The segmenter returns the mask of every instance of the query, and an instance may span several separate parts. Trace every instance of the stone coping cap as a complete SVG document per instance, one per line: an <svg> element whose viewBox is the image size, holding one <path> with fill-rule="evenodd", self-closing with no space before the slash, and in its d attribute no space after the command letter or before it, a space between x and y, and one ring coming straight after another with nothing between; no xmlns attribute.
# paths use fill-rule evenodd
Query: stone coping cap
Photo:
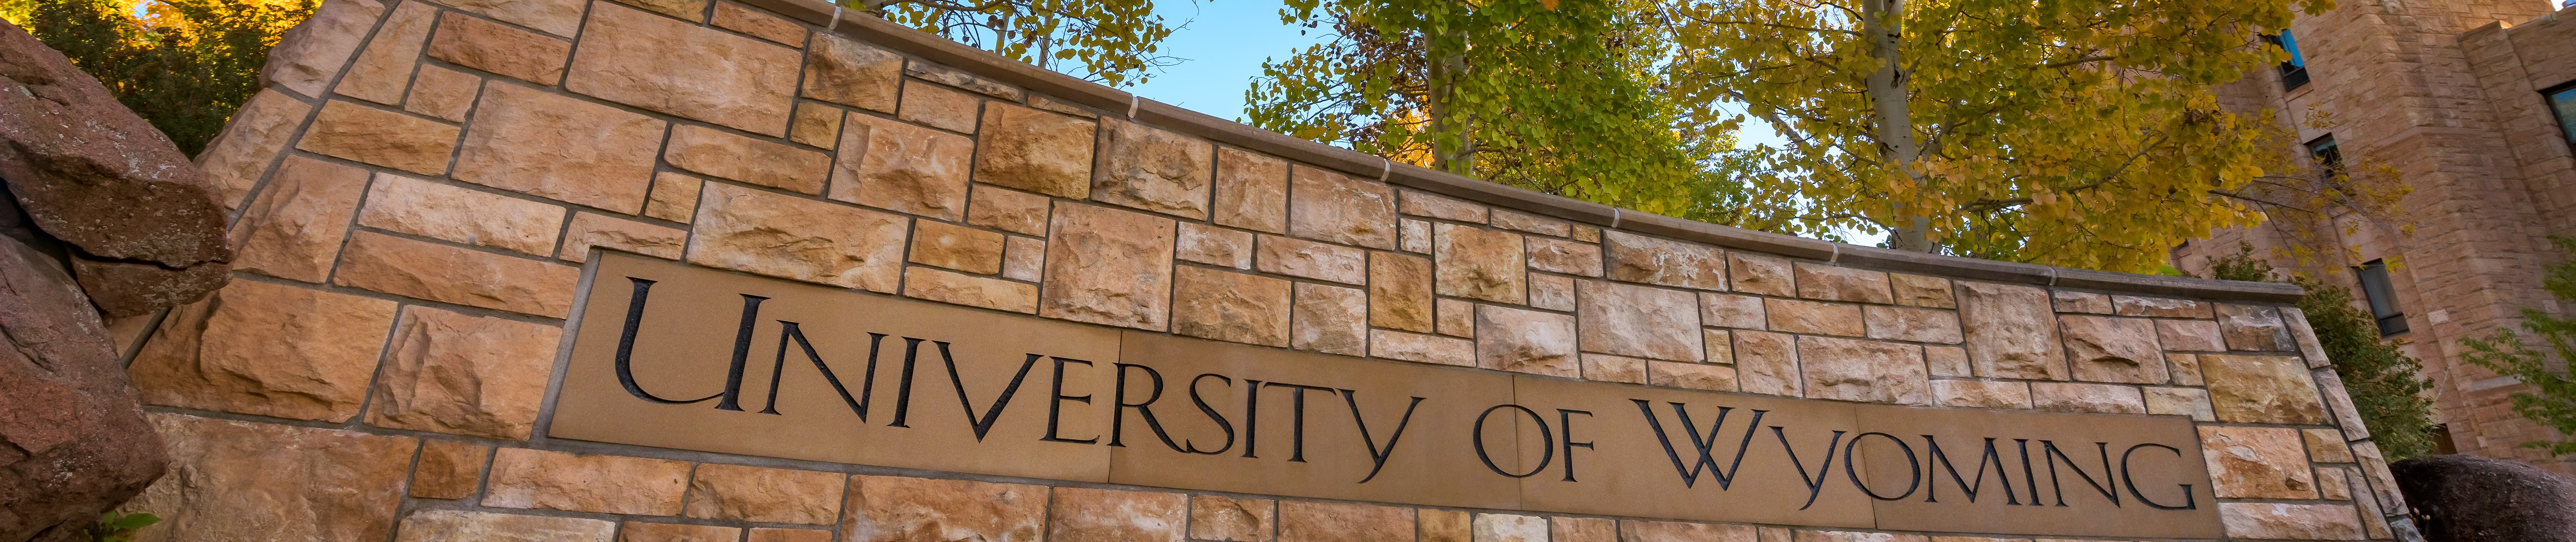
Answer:
<svg viewBox="0 0 2576 542"><path fill-rule="evenodd" d="M1288 136L1144 98L1120 90L1042 68L818 0L740 0L855 38L1062 100L1117 114L1126 112L1131 120L1210 139L1221 143L1403 187L1569 221L1720 246L1889 271L1915 272L1958 278L2143 294L2263 302L2291 303L2304 293L2298 286L2281 283L2218 280L2108 272L1910 252L1837 243L1669 217L1551 195L1388 160L1381 157Z"/></svg>

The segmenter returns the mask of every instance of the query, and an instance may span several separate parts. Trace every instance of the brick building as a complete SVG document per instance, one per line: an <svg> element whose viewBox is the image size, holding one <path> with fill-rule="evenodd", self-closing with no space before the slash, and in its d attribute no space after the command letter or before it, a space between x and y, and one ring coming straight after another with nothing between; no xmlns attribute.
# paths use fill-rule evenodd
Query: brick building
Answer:
<svg viewBox="0 0 2576 542"><path fill-rule="evenodd" d="M2576 141L2576 10L2562 0L2343 1L2334 11L2299 16L2284 42L2298 54L2292 62L2233 84L2222 94L2234 110L2271 110L2302 144L2293 148L2317 168L2368 168L2392 172L2412 190L2399 202L2404 216L2372 221L2348 212L2302 228L2276 224L2219 233L2172 249L2176 267L2205 277L2211 261L2250 243L2280 266L2348 286L2379 319L2383 334L2404 339L2435 382L2436 413L2457 452L2530 461L2561 472L2576 473L2576 463L2517 446L2552 433L2510 411L2509 395L2528 386L2461 361L2461 338L2486 336L2498 328L2517 325L2524 307L2565 314L2542 288L2543 267L2571 256L2552 249L2546 236L2576 234L2576 159L2571 159L2571 141ZM2289 244L2343 248L2302 263L2277 254Z"/></svg>

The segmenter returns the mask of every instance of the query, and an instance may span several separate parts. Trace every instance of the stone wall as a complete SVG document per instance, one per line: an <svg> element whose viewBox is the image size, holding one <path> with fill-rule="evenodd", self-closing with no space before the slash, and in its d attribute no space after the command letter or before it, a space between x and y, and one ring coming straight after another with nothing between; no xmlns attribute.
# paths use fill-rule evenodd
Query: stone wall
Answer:
<svg viewBox="0 0 2576 542"><path fill-rule="evenodd" d="M2387 540L2411 534L2383 461L2282 286L2112 274L1892 252L1692 223L1498 187L1250 129L1038 70L877 20L806 1L330 0L271 57L271 85L241 111L201 161L226 190L239 271L231 287L163 316L130 367L178 464L131 507L169 517L142 540L820 540L1605 541L1925 541L1929 535L1312 500L814 462L551 439L543 430L586 262L599 249L1006 314L1329 354L1638 385L1921 407L2183 416L2197 423L2226 533L2234 539Z"/></svg>

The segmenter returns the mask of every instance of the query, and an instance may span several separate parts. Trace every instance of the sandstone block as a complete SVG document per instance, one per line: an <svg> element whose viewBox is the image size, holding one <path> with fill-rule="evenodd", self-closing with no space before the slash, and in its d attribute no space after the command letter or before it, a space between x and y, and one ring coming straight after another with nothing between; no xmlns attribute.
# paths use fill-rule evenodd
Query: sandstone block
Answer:
<svg viewBox="0 0 2576 542"><path fill-rule="evenodd" d="M922 63L913 63L906 66L904 72L910 76L1013 102L1021 102L1026 95L1025 91L1004 83L972 74L962 70L934 64Z"/></svg>
<svg viewBox="0 0 2576 542"><path fill-rule="evenodd" d="M532 28L559 36L572 36L579 30L582 15L587 3L573 0L451 0L442 3L451 7L491 17L495 19Z"/></svg>
<svg viewBox="0 0 2576 542"><path fill-rule="evenodd" d="M973 199L967 214L970 224L1030 235L1046 236L1051 200L1046 196L1004 189L987 185L974 185Z"/></svg>
<svg viewBox="0 0 2576 542"><path fill-rule="evenodd" d="M664 161L675 167L711 176L809 194L820 194L832 163L829 155L788 145L753 139L699 126L682 125L674 128L663 157Z"/></svg>
<svg viewBox="0 0 2576 542"><path fill-rule="evenodd" d="M1370 292L1370 325L1427 333L1434 331L1434 311L1432 291L1432 265L1428 259L1388 252L1371 252L1368 256L1367 284Z"/></svg>
<svg viewBox="0 0 2576 542"><path fill-rule="evenodd" d="M297 148L305 151L418 173L433 175L447 172L450 154L455 150L458 128L435 121L338 100L327 102L297 144Z"/></svg>
<svg viewBox="0 0 2576 542"><path fill-rule="evenodd" d="M1577 373L1576 342L1577 320L1573 316L1488 305L1476 308L1476 349L1479 367L1525 373L1570 376Z"/></svg>
<svg viewBox="0 0 2576 542"><path fill-rule="evenodd" d="M1473 538L1478 542L1549 542L1549 525L1545 517L1507 514L1475 514L1473 522Z"/></svg>
<svg viewBox="0 0 2576 542"><path fill-rule="evenodd" d="M1185 539L1189 517L1189 495L1175 493L1123 491L1065 487L1055 487L1050 501L1047 539L1062 542L1180 542Z"/></svg>
<svg viewBox="0 0 2576 542"><path fill-rule="evenodd" d="M2205 390L2193 388L2145 387L2144 392L2148 414L2164 414L2189 416L2195 421L2207 422L2214 421L2214 414Z"/></svg>
<svg viewBox="0 0 2576 542"><path fill-rule="evenodd" d="M1400 228L1399 243L1399 249L1406 252L1427 254L1433 251L1432 223L1427 221L1408 219L1399 219Z"/></svg>
<svg viewBox="0 0 2576 542"><path fill-rule="evenodd" d="M1099 144L1102 155L1102 168L1093 172L1092 197L1097 201L1194 219L1208 219L1210 212L1209 200L1213 182L1213 146L1205 141L1176 133L1112 119L1104 121Z"/></svg>
<svg viewBox="0 0 2576 542"><path fill-rule="evenodd" d="M2112 299L2116 314L2124 316L2143 316L2167 318L2213 318L2211 304L2186 299L2156 298L2114 295Z"/></svg>
<svg viewBox="0 0 2576 542"><path fill-rule="evenodd" d="M413 470L408 492L413 497L439 499L461 499L470 497L480 489L482 475L488 459L493 452L492 447L447 440L426 440L423 444Z"/></svg>
<svg viewBox="0 0 2576 542"><path fill-rule="evenodd" d="M1748 525L1620 520L1620 542L1757 542L1756 527Z"/></svg>
<svg viewBox="0 0 2576 542"><path fill-rule="evenodd" d="M1522 252L1525 247L1520 234L1446 224L1434 224L1434 256L1437 261L1437 290L1440 295L1474 298L1510 304L1520 304L1526 301L1526 264Z"/></svg>
<svg viewBox="0 0 2576 542"><path fill-rule="evenodd" d="M1477 366L1475 345L1469 340L1432 335L1408 333L1378 329L1371 329L1369 344L1371 357L1460 366Z"/></svg>
<svg viewBox="0 0 2576 542"><path fill-rule="evenodd" d="M1647 362L1647 383L1651 385L1713 391L1738 391L1738 372L1735 367L1718 365L1670 362Z"/></svg>
<svg viewBox="0 0 2576 542"><path fill-rule="evenodd" d="M916 266L907 269L902 295L920 299L1028 314L1036 313L1038 306L1038 289L1036 285L1020 282L955 273L943 270Z"/></svg>
<svg viewBox="0 0 2576 542"><path fill-rule="evenodd" d="M1572 311L1576 308L1574 278L1560 276L1531 274L1527 276L1528 286L1529 306L1536 308L1560 311Z"/></svg>
<svg viewBox="0 0 2576 542"><path fill-rule="evenodd" d="M1764 299L1750 296L1708 293L1699 294L1702 325L1744 329L1767 329L1767 315L1764 308Z"/></svg>
<svg viewBox="0 0 2576 542"><path fill-rule="evenodd" d="M1279 505L1279 541L1284 542L1374 542L1412 539L1416 532L1414 509L1396 507L1299 501L1281 501Z"/></svg>
<svg viewBox="0 0 2576 542"><path fill-rule="evenodd" d="M2030 384L2034 409L2046 411L2138 414L2146 412L2143 394L2137 387L2118 385L2044 382L2035 382Z"/></svg>
<svg viewBox="0 0 2576 542"><path fill-rule="evenodd" d="M2365 534L2352 506L2340 504L2232 503L2219 503L2219 511L2225 531L2231 538L2254 539L2321 540L2363 540Z"/></svg>
<svg viewBox="0 0 2576 542"><path fill-rule="evenodd" d="M1975 375L1964 347L1927 346L1925 354L1930 371L1935 376L1967 377Z"/></svg>
<svg viewBox="0 0 2576 542"><path fill-rule="evenodd" d="M1288 166L1285 161L1229 147L1222 147L1217 150L1213 221L1218 224L1277 234L1287 234L1287 204Z"/></svg>
<svg viewBox="0 0 2576 542"><path fill-rule="evenodd" d="M2355 462L2353 453L2340 432L2333 429L2302 429L2302 435L2312 462L2321 463L2351 463Z"/></svg>
<svg viewBox="0 0 2576 542"><path fill-rule="evenodd" d="M825 530L794 529L778 528L760 528L756 527L750 529L747 537L747 542L834 542L834 532Z"/></svg>
<svg viewBox="0 0 2576 542"><path fill-rule="evenodd" d="M581 271L577 268L538 260L523 259L367 232L352 234L333 283L397 295L556 318L567 317Z"/></svg>
<svg viewBox="0 0 2576 542"><path fill-rule="evenodd" d="M1549 517L1551 538L1552 542L1619 542L1617 538L1617 524L1615 520L1603 518Z"/></svg>
<svg viewBox="0 0 2576 542"><path fill-rule="evenodd" d="M219 202L228 210L238 207L267 172L279 153L291 142L313 109L311 105L275 90L263 90L249 99L225 126L222 132L197 156L196 163L206 178L215 184L219 192Z"/></svg>
<svg viewBox="0 0 2576 542"><path fill-rule="evenodd" d="M1948 407L2024 409L2033 408L2033 397L2028 383L1991 381L1949 380L1930 381L1931 391L1938 405Z"/></svg>
<svg viewBox="0 0 2576 542"><path fill-rule="evenodd" d="M838 144L846 110L829 106L817 101L801 100L793 115L788 138L794 142L814 147L833 148Z"/></svg>
<svg viewBox="0 0 2576 542"><path fill-rule="evenodd" d="M2199 356L2200 368L2206 377L2215 412L2220 421L2243 423L2322 424L2327 420L2317 389L2303 363L2298 358L2283 356L2212 355Z"/></svg>
<svg viewBox="0 0 2576 542"><path fill-rule="evenodd" d="M948 268L979 274L997 274L1002 264L1005 240L1003 234L932 221L917 221L911 245L909 262Z"/></svg>
<svg viewBox="0 0 2576 542"><path fill-rule="evenodd" d="M897 109L904 59L893 52L827 32L814 35L800 90L805 97L849 106L890 113Z"/></svg>
<svg viewBox="0 0 2576 542"><path fill-rule="evenodd" d="M1914 345L1821 337L1805 337L1797 341L1807 397L1865 402L1929 405L1932 401L1920 348Z"/></svg>
<svg viewBox="0 0 2576 542"><path fill-rule="evenodd" d="M1276 506L1274 501L1266 499L1238 499L1213 495L1193 495L1190 502L1188 539L1216 542L1269 542L1273 540Z"/></svg>
<svg viewBox="0 0 2576 542"><path fill-rule="evenodd" d="M1366 250L1270 235L1261 235L1256 242L1255 264L1257 269L1264 272L1357 285L1364 284L1368 276L1367 266L1368 256Z"/></svg>
<svg viewBox="0 0 2576 542"><path fill-rule="evenodd" d="M2204 380L2199 365L2199 356L2191 354L2169 354L2165 355L2166 361L2173 375L2173 383L2180 385L2203 385Z"/></svg>
<svg viewBox="0 0 2576 542"><path fill-rule="evenodd" d="M686 255L688 262L771 276L890 293L897 289L908 220L902 216L712 183L706 186L692 231L693 238Z"/></svg>
<svg viewBox="0 0 2576 542"><path fill-rule="evenodd" d="M803 47L808 32L804 26L796 22L775 16L733 3L717 2L711 23L716 27L728 29L791 47Z"/></svg>
<svg viewBox="0 0 2576 542"><path fill-rule="evenodd" d="M454 179L625 213L637 212L645 200L666 122L614 108L513 85L488 85L480 101L471 130L467 131Z"/></svg>
<svg viewBox="0 0 2576 542"><path fill-rule="evenodd" d="M424 65L419 68L407 98L403 103L404 110L453 122L463 123L483 85L482 77L433 65Z"/></svg>
<svg viewBox="0 0 2576 542"><path fill-rule="evenodd" d="M833 164L835 182L829 195L831 199L955 221L965 214L968 196L968 165L975 148L973 139L858 113L850 113L841 134L839 157ZM1043 234L1044 198L1035 196L1010 200L1016 210L1025 211L1034 204L1035 216L1006 214L996 215L999 223L1023 223L1033 219L1037 221L1033 234ZM995 196L1002 199L1021 194Z"/></svg>
<svg viewBox="0 0 2576 542"><path fill-rule="evenodd" d="M590 249L596 247L630 252L667 259L680 259L688 233L684 230L584 211L576 214L566 231L566 238L558 258L574 262L585 262Z"/></svg>
<svg viewBox="0 0 2576 542"><path fill-rule="evenodd" d="M380 2L343 0L316 7L309 19L286 32L267 55L270 60L261 70L259 79L262 87L273 85L292 90L305 97L322 97L325 85L347 65L386 8Z"/></svg>
<svg viewBox="0 0 2576 542"><path fill-rule="evenodd" d="M1736 252L1728 254L1728 261L1734 284L1734 290L1742 293L1789 297L1797 296L1792 261L1782 258Z"/></svg>
<svg viewBox="0 0 2576 542"><path fill-rule="evenodd" d="M1950 280L1937 277L1893 273L1888 275L1895 304L1931 308L1957 308Z"/></svg>
<svg viewBox="0 0 2576 542"><path fill-rule="evenodd" d="M276 175L230 231L235 252L234 269L318 284L326 279L366 188L367 172L363 169L296 156L287 158Z"/></svg>
<svg viewBox="0 0 2576 542"><path fill-rule="evenodd" d="M1889 533L1817 530L1800 529L1795 531L1794 542L1928 542L1928 538L1922 535ZM1764 541L1770 542L1769 535L1766 531Z"/></svg>
<svg viewBox="0 0 2576 542"><path fill-rule="evenodd" d="M1780 299L1765 299L1764 303L1769 329L1786 332L1836 335L1858 337L1865 335L1865 321L1861 305Z"/></svg>
<svg viewBox="0 0 2576 542"><path fill-rule="evenodd" d="M2164 349L2179 351L2226 351L2217 322L2202 320L2155 320L2157 340Z"/></svg>
<svg viewBox="0 0 2576 542"><path fill-rule="evenodd" d="M2168 376L2152 322L2144 319L2068 315L2059 317L2060 328L2075 379L2096 382L2142 383L2164 383Z"/></svg>
<svg viewBox="0 0 2576 542"><path fill-rule="evenodd" d="M2323 368L2330 365L2331 361L2307 320L2303 311L2295 307L2281 307L2279 310L2286 325L2290 330L2296 346L2311 368Z"/></svg>
<svg viewBox="0 0 2576 542"><path fill-rule="evenodd" d="M1172 220L1139 213L1070 203L1059 205L1054 214L1040 314L1045 317L1158 331L1166 328L1174 253L1175 224Z"/></svg>
<svg viewBox="0 0 2576 542"><path fill-rule="evenodd" d="M1732 333L1735 342L1733 348L1738 383L1743 392L1801 397L1801 383L1794 335L1740 330Z"/></svg>
<svg viewBox="0 0 2576 542"><path fill-rule="evenodd" d="M1707 353L1704 361L1708 363L1729 364L1733 363L1732 342L1731 334L1728 330L1708 329L1702 329L1703 341Z"/></svg>
<svg viewBox="0 0 2576 542"><path fill-rule="evenodd" d="M775 523L828 524L838 521L846 476L834 473L715 464L702 464L694 471L684 507L686 517Z"/></svg>
<svg viewBox="0 0 2576 542"><path fill-rule="evenodd" d="M478 246L487 246L540 256L552 254L565 221L564 207L386 173L379 173L357 218L357 225Z"/></svg>
<svg viewBox="0 0 2576 542"><path fill-rule="evenodd" d="M2323 500L2351 501L2354 490L2367 488L2356 488L2354 484L2358 481L2351 470L2343 468L2319 468L2315 474Z"/></svg>
<svg viewBox="0 0 2576 542"><path fill-rule="evenodd" d="M977 121L981 111L981 100L973 95L915 81L910 83L900 99L898 118L927 125L935 128L971 134L975 132Z"/></svg>
<svg viewBox="0 0 2576 542"><path fill-rule="evenodd" d="M742 528L734 527L671 523L627 521L623 523L620 529L619 542L731 542L742 539Z"/></svg>
<svg viewBox="0 0 2576 542"><path fill-rule="evenodd" d="M1366 355L1366 297L1362 290L1308 283L1295 283L1292 315L1292 348L1355 356Z"/></svg>
<svg viewBox="0 0 2576 542"><path fill-rule="evenodd" d="M452 13L439 16L438 29L426 50L429 57L459 65L550 87L562 79L565 73L565 62L573 43L563 39L517 30L500 24Z"/></svg>
<svg viewBox="0 0 2576 542"><path fill-rule="evenodd" d="M570 542L611 542L618 523L598 519L555 517L449 510L418 510L402 520L395 542L457 542L491 540L540 540Z"/></svg>
<svg viewBox="0 0 2576 542"><path fill-rule="evenodd" d="M1933 343L1956 344L1963 340L1956 312L1949 311L1872 305L1863 307L1868 338Z"/></svg>
<svg viewBox="0 0 2576 542"><path fill-rule="evenodd" d="M1696 297L1691 293L1600 281L1578 282L1578 311L1581 323L1579 339L1581 350L1670 361L1701 361L1705 353L1696 321L1698 309Z"/></svg>
<svg viewBox="0 0 2576 542"><path fill-rule="evenodd" d="M149 510L165 520L151 529L194 540L387 540L402 500L404 481L419 442L413 438L370 435L356 432L204 418L175 414L147 414L147 418L167 444L171 463L168 474L127 504L128 510Z"/></svg>
<svg viewBox="0 0 2576 542"><path fill-rule="evenodd" d="M388 105L400 105L429 32L438 17L438 8L422 2L403 2L376 30L363 52L352 62L332 91L337 94Z"/></svg>
<svg viewBox="0 0 2576 542"><path fill-rule="evenodd" d="M1895 303L1887 273L1803 262L1798 262L1794 267L1799 298L1884 304Z"/></svg>
<svg viewBox="0 0 2576 542"><path fill-rule="evenodd" d="M1613 280L1709 290L1725 290L1727 286L1727 270L1723 252L1713 247L1612 231L1605 234L1604 244L1609 262L1606 275Z"/></svg>
<svg viewBox="0 0 2576 542"><path fill-rule="evenodd" d="M1391 250L1397 248L1398 235L1395 194L1391 188L1382 184L1354 179L1340 174L1304 166L1296 166L1291 177L1289 231L1292 236L1328 242ZM1520 261L1516 253L1510 263L1518 269Z"/></svg>
<svg viewBox="0 0 2576 542"><path fill-rule="evenodd" d="M1442 299L1435 301L1435 326L1438 333L1445 335L1472 338L1474 334L1475 321L1474 316L1475 304L1466 301Z"/></svg>
<svg viewBox="0 0 2576 542"><path fill-rule="evenodd" d="M1473 538L1472 514L1466 511L1424 508L1416 510L1417 542L1472 542Z"/></svg>
<svg viewBox="0 0 2576 542"><path fill-rule="evenodd" d="M786 135L802 55L795 50L614 5L595 3L563 87L573 92L774 137Z"/></svg>
<svg viewBox="0 0 2576 542"><path fill-rule="evenodd" d="M1403 191L1399 198L1399 214L1428 217L1462 222L1483 223L1487 221L1487 209L1482 205L1460 200L1414 191Z"/></svg>
<svg viewBox="0 0 2576 542"><path fill-rule="evenodd" d="M1006 239L1002 276L1010 279L1028 282L1042 281L1046 244L1042 239L1013 236Z"/></svg>
<svg viewBox="0 0 2576 542"><path fill-rule="evenodd" d="M1601 236L1601 229L1580 224L1574 224L1570 235L1574 240L1583 242L1596 243L1600 242Z"/></svg>
<svg viewBox="0 0 2576 542"><path fill-rule="evenodd" d="M677 516L683 511L682 496L688 484L690 466L688 462L604 455L586 455L519 448L501 448L495 455L482 507L544 509L638 515Z"/></svg>
<svg viewBox="0 0 2576 542"><path fill-rule="evenodd" d="M1176 256L1180 260L1239 269L1251 269L1255 252L1254 233L1207 226L1192 222L1181 222L1179 226Z"/></svg>
<svg viewBox="0 0 2576 542"><path fill-rule="evenodd" d="M1514 212L1497 210L1490 214L1491 224L1500 228L1530 233L1560 237L1570 236L1570 224L1563 221Z"/></svg>
<svg viewBox="0 0 2576 542"><path fill-rule="evenodd" d="M1057 196L1079 199L1088 198L1092 171L1092 143L1097 127L1094 121L996 102L984 114L974 161L974 179L981 182Z"/></svg>
<svg viewBox="0 0 2576 542"><path fill-rule="evenodd" d="M384 366L375 384L367 422L378 426L510 439L528 439L542 402L561 334L558 327L490 317L476 317L434 308L415 306L404 310L404 317L395 330Z"/></svg>
<svg viewBox="0 0 2576 542"><path fill-rule="evenodd" d="M687 223L693 220L703 183L701 179L683 174L664 172L655 175L648 202L642 214L649 217L683 223Z"/></svg>
<svg viewBox="0 0 2576 542"><path fill-rule="evenodd" d="M1590 277L1602 276L1602 261L1601 250L1598 245L1572 242L1541 237L1527 237L1526 248L1531 269Z"/></svg>
<svg viewBox="0 0 2576 542"><path fill-rule="evenodd" d="M2107 294L2067 291L2053 291L2052 298L2054 309L2059 313L2111 314L2114 312L2112 303Z"/></svg>
<svg viewBox="0 0 2576 542"><path fill-rule="evenodd" d="M2221 331L2229 350L2276 351L2285 351L2294 349L2288 328L2282 321L2278 312L2272 307L2220 304L2217 311Z"/></svg>
<svg viewBox="0 0 2576 542"><path fill-rule="evenodd" d="M145 403L338 423L356 415L394 317L395 302L239 279L201 301L172 309L152 341L147 342L129 369Z"/></svg>
<svg viewBox="0 0 2576 542"><path fill-rule="evenodd" d="M1600 354L1582 354L1580 375L1584 380L1644 384L1648 383L1648 367L1650 362L1642 359Z"/></svg>
<svg viewBox="0 0 2576 542"><path fill-rule="evenodd" d="M2035 287L1977 282L1959 282L1961 317L1966 349L1979 377L2064 380L2069 374L2053 321L2054 316L2046 290Z"/></svg>
<svg viewBox="0 0 2576 542"><path fill-rule="evenodd" d="M1044 533L1049 488L1042 486L884 476L861 475L852 477L841 525L844 540L851 542L904 542L924 540L1038 541Z"/></svg>

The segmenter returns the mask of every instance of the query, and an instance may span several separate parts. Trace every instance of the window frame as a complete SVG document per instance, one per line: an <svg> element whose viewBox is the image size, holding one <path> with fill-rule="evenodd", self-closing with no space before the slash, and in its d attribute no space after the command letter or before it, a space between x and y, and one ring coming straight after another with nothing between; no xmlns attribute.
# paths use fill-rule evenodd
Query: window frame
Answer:
<svg viewBox="0 0 2576 542"><path fill-rule="evenodd" d="M2284 29L2274 34L2263 34L2259 37L2269 44L2283 49L2290 54L2291 58L2279 64L2276 70L2282 81L2284 92L2294 91L2312 82L2304 60L2304 56L2299 50L2294 34L2288 29Z"/></svg>
<svg viewBox="0 0 2576 542"><path fill-rule="evenodd" d="M2329 133L2301 144L2318 167L2323 181L2333 183L2336 177L2345 173L2345 164L2341 158L2339 145L2333 134Z"/></svg>
<svg viewBox="0 0 2576 542"><path fill-rule="evenodd" d="M2356 281L2360 287L2362 298L2376 325L2382 338L2405 334L2411 331L2406 319L2406 313L2398 306L2393 281L2388 274L2384 259L2374 259L2353 267Z"/></svg>
<svg viewBox="0 0 2576 542"><path fill-rule="evenodd" d="M2571 155L2576 155L2576 111L2561 110L2554 96L2563 93L2576 94L2576 79L2544 89L2539 92L2544 108L2550 111L2563 141L2569 145Z"/></svg>

